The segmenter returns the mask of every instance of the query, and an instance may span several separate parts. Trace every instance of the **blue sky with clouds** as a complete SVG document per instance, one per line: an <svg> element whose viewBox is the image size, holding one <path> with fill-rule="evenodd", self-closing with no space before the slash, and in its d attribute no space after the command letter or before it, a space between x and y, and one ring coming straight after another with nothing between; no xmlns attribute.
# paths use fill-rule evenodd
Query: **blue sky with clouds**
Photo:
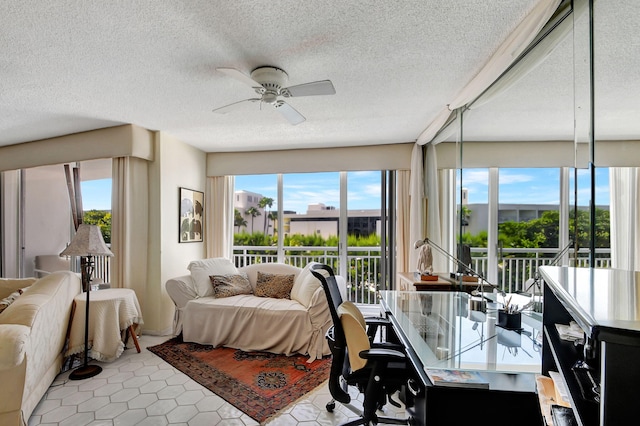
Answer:
<svg viewBox="0 0 640 426"><path fill-rule="evenodd" d="M537 168L525 169L501 169L499 175L499 202L509 204L559 204L560 178L560 169L541 169ZM464 169L462 177L463 185L468 191L469 203L486 203L488 199L488 169ZM609 205L609 170L605 168L596 170L596 205ZM589 171L585 169L578 169L578 205L588 205L590 197L590 180ZM570 170L570 196L573 201L573 189L574 173Z"/></svg>
<svg viewBox="0 0 640 426"><path fill-rule="evenodd" d="M559 169L501 169L499 197L501 203L559 204ZM309 203L322 203L328 206L339 207L339 172L331 173L301 173L284 175L284 209L305 213ZM380 198L379 189L381 180L380 171L348 172L348 201L349 209L380 209ZM85 210L111 208L111 179L84 181L82 185L83 206ZM464 187L468 189L469 203L486 203L488 198L488 169L464 169L462 178ZM259 193L275 200L273 208L277 207L277 175L260 175L256 176L236 176L236 188ZM596 205L609 205L609 180L608 169L596 169ZM590 191L589 171L580 169L578 175L578 200L580 205L588 205ZM570 191L573 195L573 172L571 172Z"/></svg>

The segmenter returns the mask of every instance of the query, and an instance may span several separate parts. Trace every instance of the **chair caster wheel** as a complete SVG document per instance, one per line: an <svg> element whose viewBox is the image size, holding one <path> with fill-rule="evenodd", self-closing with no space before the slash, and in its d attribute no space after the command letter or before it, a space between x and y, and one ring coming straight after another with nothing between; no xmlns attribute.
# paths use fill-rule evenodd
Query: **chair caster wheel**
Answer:
<svg viewBox="0 0 640 426"><path fill-rule="evenodd" d="M334 410L336 405L335 402L330 402L326 404L326 410L330 413L332 413Z"/></svg>

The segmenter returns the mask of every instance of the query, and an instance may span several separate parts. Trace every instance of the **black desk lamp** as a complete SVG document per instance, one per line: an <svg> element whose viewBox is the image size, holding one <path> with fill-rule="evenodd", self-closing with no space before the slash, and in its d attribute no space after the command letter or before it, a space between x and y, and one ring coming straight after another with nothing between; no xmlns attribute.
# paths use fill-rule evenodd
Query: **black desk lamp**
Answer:
<svg viewBox="0 0 640 426"><path fill-rule="evenodd" d="M63 256L79 256L81 259L82 284L83 288L86 293L86 313L84 347L84 364L72 372L69 377L70 380L79 380L89 378L99 374L102 370L101 366L93 365L88 365L88 341L89 319L91 280L94 268L93 256L114 256L105 243L100 228L96 225L80 224L73 239L69 245L60 255Z"/></svg>

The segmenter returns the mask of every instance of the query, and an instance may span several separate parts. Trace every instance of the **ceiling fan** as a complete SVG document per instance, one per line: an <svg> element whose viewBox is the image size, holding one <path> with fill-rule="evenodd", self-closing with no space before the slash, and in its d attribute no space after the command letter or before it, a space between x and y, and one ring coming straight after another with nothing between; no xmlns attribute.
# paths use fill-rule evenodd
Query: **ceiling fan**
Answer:
<svg viewBox="0 0 640 426"><path fill-rule="evenodd" d="M278 110L291 124L296 125L305 121L305 117L279 97L289 98L294 97L324 95L332 95L336 93L331 80L325 80L285 87L289 77L286 72L280 68L269 66L262 66L253 70L249 76L234 68L217 68L217 70L252 87L260 97L247 99L214 109L213 112L223 114L232 111L242 104L247 102L264 104L269 104Z"/></svg>

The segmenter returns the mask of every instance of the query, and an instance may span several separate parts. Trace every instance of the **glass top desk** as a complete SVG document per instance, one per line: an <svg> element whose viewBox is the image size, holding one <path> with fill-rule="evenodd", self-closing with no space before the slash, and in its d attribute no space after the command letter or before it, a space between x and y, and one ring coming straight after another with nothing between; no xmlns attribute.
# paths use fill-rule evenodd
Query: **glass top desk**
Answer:
<svg viewBox="0 0 640 426"><path fill-rule="evenodd" d="M539 373L541 369L542 335L541 313L524 310L521 315L521 328L514 330L507 329L498 325L498 309L503 301L501 296L494 294L484 294L488 299L485 312L471 309L471 300L479 299L464 292L450 292L380 291L381 307L406 339L405 345L410 346L423 368L435 368L490 371L506 373ZM515 300L519 295L514 295L511 302L523 307L530 298L520 296L523 300Z"/></svg>

